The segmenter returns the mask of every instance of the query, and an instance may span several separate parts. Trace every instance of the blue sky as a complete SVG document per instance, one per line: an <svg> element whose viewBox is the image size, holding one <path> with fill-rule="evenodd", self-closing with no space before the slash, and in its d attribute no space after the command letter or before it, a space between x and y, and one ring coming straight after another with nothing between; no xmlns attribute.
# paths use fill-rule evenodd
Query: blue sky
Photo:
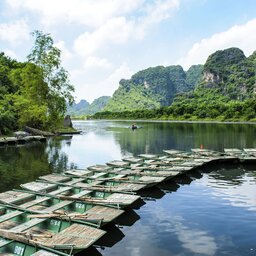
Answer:
<svg viewBox="0 0 256 256"><path fill-rule="evenodd" d="M69 73L71 82L76 88L75 96L76 100L85 99L90 102L94 99L104 95L111 95L118 88L120 79L124 78L128 79L136 72L151 66L164 65L164 66L181 64L186 71L192 64L204 64L208 56L215 51L232 47L240 47L248 57L256 48L256 0L0 0L0 42L1 50L7 55L20 61L25 61L32 47L34 40L30 33L35 30L40 30L46 33L50 33L56 45L62 52L62 64Z"/></svg>

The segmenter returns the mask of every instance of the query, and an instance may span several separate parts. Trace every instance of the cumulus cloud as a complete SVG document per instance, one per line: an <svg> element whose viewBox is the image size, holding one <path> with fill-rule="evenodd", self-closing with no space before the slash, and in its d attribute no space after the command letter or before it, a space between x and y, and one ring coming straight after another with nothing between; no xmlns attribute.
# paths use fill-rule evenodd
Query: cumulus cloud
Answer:
<svg viewBox="0 0 256 256"><path fill-rule="evenodd" d="M64 63L68 63L73 56L74 58L74 55L66 46L65 42L61 40L61 41L56 42L54 45L60 50L61 50L61 56L62 60Z"/></svg>
<svg viewBox="0 0 256 256"><path fill-rule="evenodd" d="M149 23L156 23L161 21L170 17L171 13L170 10L175 9L177 9L179 6L179 1L177 0L166 0L164 1L154 1L156 2L152 5L148 5L146 8L147 12L147 19Z"/></svg>
<svg viewBox="0 0 256 256"><path fill-rule="evenodd" d="M129 77L132 73L130 69L126 64L118 62L116 55L113 59L114 50L110 51L117 45L125 45L137 40L143 40L153 25L158 24L172 16L174 10L178 10L180 0L154 0L150 1L144 0L69 0L5 0L5 3L17 14L26 14L30 22L33 19L39 29L51 31L55 31L55 35L61 34L62 38L55 44L62 52L62 58L65 69L67 66L71 77L72 83L76 85L79 99L83 97L89 100L93 99L102 95L111 95L117 89L120 79ZM62 33L63 25L70 35L67 41L63 41L67 35ZM95 72L96 69L102 69L98 73ZM91 82L97 77L96 83ZM120 66L114 70L113 66ZM73 32L68 32L71 27ZM58 30L60 25L62 28Z"/></svg>
<svg viewBox="0 0 256 256"><path fill-rule="evenodd" d="M218 50L233 47L237 47L243 50L246 55L250 54L255 50L256 40L256 19L253 19L242 25L236 25L232 27L226 31L219 33L217 33L208 38L205 38L198 42L193 45L186 55L177 62L187 69L194 64L204 64L208 56L214 52Z"/></svg>
<svg viewBox="0 0 256 256"><path fill-rule="evenodd" d="M106 59L105 58L101 58L94 56L89 56L86 60L84 64L84 67L85 69L90 68L107 68L111 67L111 63Z"/></svg>
<svg viewBox="0 0 256 256"><path fill-rule="evenodd" d="M110 43L118 44L126 42L131 35L133 30L134 26L132 22L128 22L125 17L119 17L111 19L105 24L98 29L91 33L86 32L82 34L76 39L74 43L74 47L75 51L79 54L88 55L93 53Z"/></svg>
<svg viewBox="0 0 256 256"><path fill-rule="evenodd" d="M38 12L41 17L43 22L49 24L55 24L64 22L71 22L85 25L91 27L97 27L103 25L106 21L115 16L119 16L124 15L133 11L140 7L144 2L146 0L96 0L98 1L92 0L35 0L5 0L12 8L19 9L23 8L32 12Z"/></svg>
<svg viewBox="0 0 256 256"><path fill-rule="evenodd" d="M141 10L142 14L136 18L134 17L118 16L109 18L105 23L93 31L91 32L86 31L78 36L74 43L74 48L77 53L85 55L89 55L96 52L104 47L108 46L110 44L121 44L126 43L130 40L137 39L142 39L146 36L147 31L152 24L158 23L170 17L171 15L171 11L179 7L179 0L164 0L160 1L156 1L150 4L145 5Z"/></svg>
<svg viewBox="0 0 256 256"><path fill-rule="evenodd" d="M99 97L103 95L108 96L112 96L113 92L117 89L119 85L119 81L124 78L128 79L134 73L126 63L122 63L120 66L115 69L108 75L104 78L100 79L100 81L96 81L89 83L85 81L84 72L81 70L75 70L70 72L71 76L75 82L77 95L76 96L77 100L84 99L89 100L87 101L92 102L94 99ZM95 76L97 76L97 72L93 74L95 74Z"/></svg>
<svg viewBox="0 0 256 256"><path fill-rule="evenodd" d="M17 21L6 23L4 23L0 24L0 39L8 42L14 45L18 45L19 44L23 41L28 39L29 37L29 28L25 20L17 20Z"/></svg>

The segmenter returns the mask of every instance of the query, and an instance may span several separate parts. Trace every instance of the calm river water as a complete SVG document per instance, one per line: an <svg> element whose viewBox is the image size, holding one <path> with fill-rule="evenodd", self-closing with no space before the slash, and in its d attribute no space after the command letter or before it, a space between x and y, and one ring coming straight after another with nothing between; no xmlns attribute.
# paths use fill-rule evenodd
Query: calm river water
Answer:
<svg viewBox="0 0 256 256"><path fill-rule="evenodd" d="M127 211L124 224L118 227L111 225L106 228L111 239L103 240L97 249L92 248L80 255L127 256L166 256L176 255L180 256L195 255L256 255L256 165L242 165L235 164L226 166L221 165L193 172L174 181L163 184L143 194L145 203L138 209ZM35 143L19 146L0 147L0 175L1 183L0 192L15 188L19 188L19 184L34 180L39 176L53 172L60 172L69 167L85 168L90 165L101 164L114 160L143 153L162 153L162 149L172 149L189 150L202 145L206 148L222 151L226 148L243 148L256 147L256 125L244 124L177 123L157 122L136 122L143 128L133 131L128 128L131 122L97 121L75 121L73 125L84 133L80 135L66 136L50 139L45 143Z"/></svg>

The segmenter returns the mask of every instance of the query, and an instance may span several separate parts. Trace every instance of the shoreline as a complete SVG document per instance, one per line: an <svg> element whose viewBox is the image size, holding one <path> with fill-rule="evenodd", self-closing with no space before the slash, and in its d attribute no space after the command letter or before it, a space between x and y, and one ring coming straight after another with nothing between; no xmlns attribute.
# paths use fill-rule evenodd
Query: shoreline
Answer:
<svg viewBox="0 0 256 256"><path fill-rule="evenodd" d="M143 119L128 119L130 120L124 119L92 119L88 120L82 119L72 119L72 122L83 121L113 121L132 122L152 122L159 123L163 122L168 123L190 123L215 124L249 124L256 125L256 122L248 121L205 121L201 120L196 121L188 120L161 120Z"/></svg>

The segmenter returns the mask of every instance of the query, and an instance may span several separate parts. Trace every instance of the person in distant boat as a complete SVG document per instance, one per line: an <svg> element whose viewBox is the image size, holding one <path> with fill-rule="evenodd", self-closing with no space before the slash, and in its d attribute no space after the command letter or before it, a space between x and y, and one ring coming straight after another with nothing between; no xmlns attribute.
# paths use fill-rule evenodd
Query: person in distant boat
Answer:
<svg viewBox="0 0 256 256"><path fill-rule="evenodd" d="M137 129L137 127L135 123L134 124L133 123L131 127L132 129L133 130Z"/></svg>

